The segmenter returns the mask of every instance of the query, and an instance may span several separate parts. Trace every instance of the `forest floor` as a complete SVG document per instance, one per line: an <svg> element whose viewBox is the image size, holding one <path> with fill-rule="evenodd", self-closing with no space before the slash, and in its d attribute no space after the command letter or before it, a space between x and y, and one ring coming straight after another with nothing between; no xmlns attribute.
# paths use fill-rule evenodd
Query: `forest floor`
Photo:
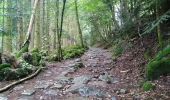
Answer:
<svg viewBox="0 0 170 100"><path fill-rule="evenodd" d="M150 100L170 100L170 76L162 77L158 80L154 81L156 86L155 90L147 92L143 92L142 88L140 86L144 79L144 71L141 65L145 66L145 61L143 56L141 52L143 52L142 49L134 50L127 52L114 61L112 59L112 55L110 51L99 48L91 48L80 58L58 62L48 63L47 68L42 71L38 76L30 80L24 82L5 92L0 95L0 100L145 100L143 99ZM84 67L79 68L77 67L83 63Z"/></svg>

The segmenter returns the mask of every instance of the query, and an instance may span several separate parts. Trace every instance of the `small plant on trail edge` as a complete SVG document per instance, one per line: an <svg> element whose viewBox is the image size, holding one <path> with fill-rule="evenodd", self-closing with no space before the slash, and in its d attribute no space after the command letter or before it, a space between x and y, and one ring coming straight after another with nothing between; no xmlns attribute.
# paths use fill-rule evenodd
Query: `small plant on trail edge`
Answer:
<svg viewBox="0 0 170 100"><path fill-rule="evenodd" d="M146 70L146 76L148 80L152 80L157 78L162 75L166 75L166 74L170 73L170 55L169 57L170 53L170 46L167 46L166 48L159 52L155 58L148 63Z"/></svg>
<svg viewBox="0 0 170 100"><path fill-rule="evenodd" d="M144 82L142 87L144 91L149 91L154 89L155 87L151 82L147 81L148 82Z"/></svg>

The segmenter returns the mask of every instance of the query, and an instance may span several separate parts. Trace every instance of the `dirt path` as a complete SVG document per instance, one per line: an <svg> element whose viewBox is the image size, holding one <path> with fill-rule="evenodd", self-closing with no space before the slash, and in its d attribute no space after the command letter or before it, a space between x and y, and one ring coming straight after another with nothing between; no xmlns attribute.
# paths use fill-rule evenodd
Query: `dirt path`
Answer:
<svg viewBox="0 0 170 100"><path fill-rule="evenodd" d="M109 51L98 48L91 48L80 58L74 59L56 63L49 63L46 69L42 72L36 77L23 83L4 93L0 95L0 100L119 100L123 98L123 100L139 100L142 98L141 91L138 84L143 79L137 74L140 70L135 68L130 70L126 66L124 67L120 61L128 60L126 61L130 63L134 61L123 58L118 59L117 63L113 62L111 53ZM84 65L84 67L81 66Z"/></svg>

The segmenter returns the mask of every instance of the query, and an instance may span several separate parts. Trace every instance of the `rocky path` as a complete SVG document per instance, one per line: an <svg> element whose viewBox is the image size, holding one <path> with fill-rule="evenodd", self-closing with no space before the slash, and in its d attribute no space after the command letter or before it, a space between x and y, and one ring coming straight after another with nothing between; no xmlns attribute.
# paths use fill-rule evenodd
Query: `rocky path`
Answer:
<svg viewBox="0 0 170 100"><path fill-rule="evenodd" d="M111 58L111 53L106 50L101 49L97 48L91 48L80 58L69 60L64 61L59 63L49 63L47 67L47 69L43 70L38 76L21 84L2 94L0 94L0 100L118 100L120 99L116 96L121 94L123 95L127 93L127 90L124 88L120 88L120 84L122 83L122 79L116 75L112 74L112 70L114 70L114 64ZM126 85L128 86L127 82Z"/></svg>

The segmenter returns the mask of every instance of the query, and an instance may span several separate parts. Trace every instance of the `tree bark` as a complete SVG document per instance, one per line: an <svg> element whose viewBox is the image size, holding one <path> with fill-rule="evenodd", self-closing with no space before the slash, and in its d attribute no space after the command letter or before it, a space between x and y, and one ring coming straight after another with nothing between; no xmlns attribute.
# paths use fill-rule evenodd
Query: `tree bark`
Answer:
<svg viewBox="0 0 170 100"><path fill-rule="evenodd" d="M66 0L63 0L63 5L61 17L60 29L58 37L58 54L59 60L60 62L63 58L61 44L61 38L62 34L63 30L62 32L63 26L64 12L65 10Z"/></svg>
<svg viewBox="0 0 170 100"><path fill-rule="evenodd" d="M81 46L84 47L83 38L82 31L80 25L78 11L77 0L75 0L75 7L76 17L78 28L80 41L81 42Z"/></svg>
<svg viewBox="0 0 170 100"><path fill-rule="evenodd" d="M21 49L26 46L28 45L29 46L32 32L33 28L33 26L35 18L35 13L37 6L39 2L39 0L35 0L33 8L32 13L29 24L28 28L27 35L26 39Z"/></svg>

